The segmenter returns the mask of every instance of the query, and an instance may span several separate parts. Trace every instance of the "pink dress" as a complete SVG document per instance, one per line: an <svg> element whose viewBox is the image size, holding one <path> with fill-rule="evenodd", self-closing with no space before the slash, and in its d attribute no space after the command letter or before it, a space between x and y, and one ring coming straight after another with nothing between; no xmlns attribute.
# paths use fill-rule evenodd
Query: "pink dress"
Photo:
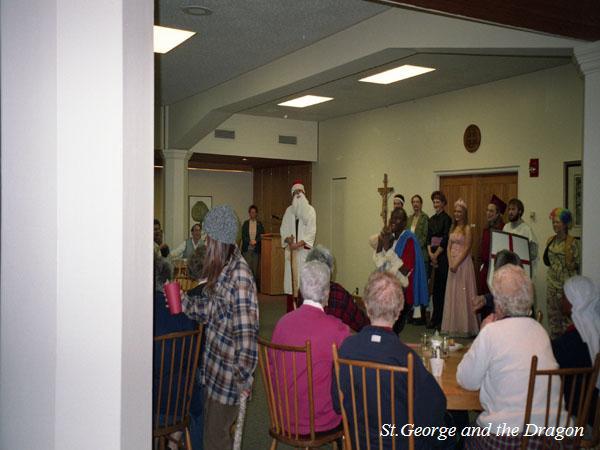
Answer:
<svg viewBox="0 0 600 450"><path fill-rule="evenodd" d="M449 271L446 286L443 319L441 327L442 331L454 336L473 336L478 333L479 327L477 318L471 307L471 299L477 295L474 267L472 262L472 258L469 254L462 262L455 273ZM465 234L454 231L449 236L449 241L452 246L450 250L450 256L454 259L464 251L465 243Z"/></svg>

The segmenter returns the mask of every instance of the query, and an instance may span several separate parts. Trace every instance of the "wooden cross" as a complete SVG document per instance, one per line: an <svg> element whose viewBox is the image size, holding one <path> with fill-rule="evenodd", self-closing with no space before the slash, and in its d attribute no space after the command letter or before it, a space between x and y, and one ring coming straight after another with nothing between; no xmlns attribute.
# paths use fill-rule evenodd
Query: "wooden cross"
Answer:
<svg viewBox="0 0 600 450"><path fill-rule="evenodd" d="M387 173L384 173L383 184L384 185L382 188L378 188L378 191L382 198L382 204L381 215L383 222L383 226L386 227L388 220L388 198L390 193L394 191L393 187L388 187L388 177Z"/></svg>

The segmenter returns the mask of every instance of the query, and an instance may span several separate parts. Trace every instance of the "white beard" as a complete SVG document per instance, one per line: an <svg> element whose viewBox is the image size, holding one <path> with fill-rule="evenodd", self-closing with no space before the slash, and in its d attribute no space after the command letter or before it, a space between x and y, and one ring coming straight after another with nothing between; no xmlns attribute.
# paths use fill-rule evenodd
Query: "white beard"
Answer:
<svg viewBox="0 0 600 450"><path fill-rule="evenodd" d="M309 216L310 206L304 194L300 194L299 198L295 195L292 201L292 211L296 217L304 222L308 219Z"/></svg>

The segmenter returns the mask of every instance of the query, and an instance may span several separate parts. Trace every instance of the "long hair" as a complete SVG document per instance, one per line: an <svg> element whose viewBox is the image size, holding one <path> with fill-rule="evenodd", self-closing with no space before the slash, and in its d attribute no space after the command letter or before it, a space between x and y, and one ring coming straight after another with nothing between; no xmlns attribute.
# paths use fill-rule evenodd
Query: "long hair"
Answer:
<svg viewBox="0 0 600 450"><path fill-rule="evenodd" d="M463 211L463 219L464 223L461 225L459 225L453 215L452 220L452 227L450 231L452 232L459 227L460 227L459 231L464 234L464 227L466 227L468 223L468 209L466 204L465 201L459 198L454 204L455 208L458 207L462 209Z"/></svg>
<svg viewBox="0 0 600 450"><path fill-rule="evenodd" d="M226 244L213 239L207 236L207 246L203 269L202 273L203 277L207 279L206 289L211 292L215 286L222 271L233 253L235 246L234 244Z"/></svg>

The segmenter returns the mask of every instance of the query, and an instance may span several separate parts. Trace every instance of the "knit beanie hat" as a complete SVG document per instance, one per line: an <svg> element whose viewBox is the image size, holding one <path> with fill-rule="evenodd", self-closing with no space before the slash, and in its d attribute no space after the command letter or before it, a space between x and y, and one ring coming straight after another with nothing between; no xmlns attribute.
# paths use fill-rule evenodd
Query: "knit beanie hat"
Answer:
<svg viewBox="0 0 600 450"><path fill-rule="evenodd" d="M209 210L204 219L203 228L206 234L215 240L227 244L234 244L237 238L239 223L237 218L232 208L227 205L219 205Z"/></svg>

